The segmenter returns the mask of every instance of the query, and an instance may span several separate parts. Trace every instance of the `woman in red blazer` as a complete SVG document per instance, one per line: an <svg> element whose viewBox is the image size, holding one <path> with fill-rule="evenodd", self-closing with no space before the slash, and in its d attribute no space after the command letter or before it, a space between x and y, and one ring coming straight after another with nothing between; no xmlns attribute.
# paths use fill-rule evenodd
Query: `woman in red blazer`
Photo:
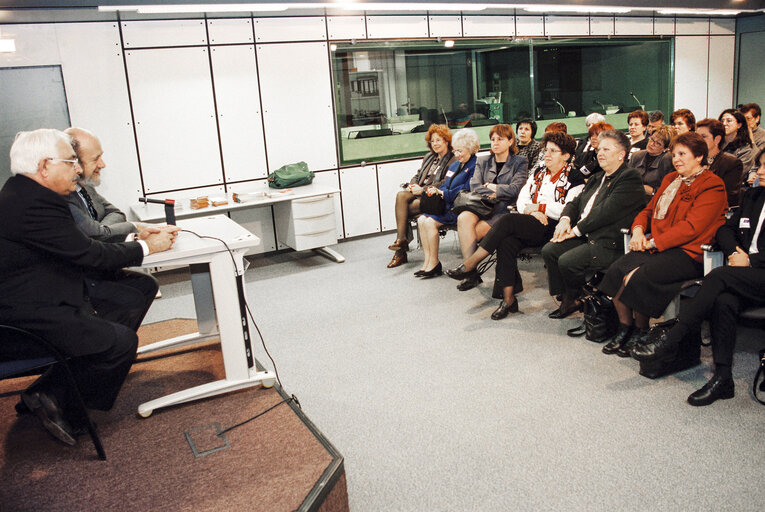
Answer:
<svg viewBox="0 0 765 512"><path fill-rule="evenodd" d="M632 349L648 332L650 318L659 316L678 292L684 281L702 276L703 272L701 246L710 242L719 227L724 223L727 206L725 187L721 179L702 166L707 157L708 149L704 139L696 133L688 132L675 137L671 145L675 171L667 175L656 193L645 209L638 214L632 224L632 238L629 245L630 251L610 266L598 289L612 297L619 317L620 324L617 333L603 349L603 353L629 357Z"/></svg>

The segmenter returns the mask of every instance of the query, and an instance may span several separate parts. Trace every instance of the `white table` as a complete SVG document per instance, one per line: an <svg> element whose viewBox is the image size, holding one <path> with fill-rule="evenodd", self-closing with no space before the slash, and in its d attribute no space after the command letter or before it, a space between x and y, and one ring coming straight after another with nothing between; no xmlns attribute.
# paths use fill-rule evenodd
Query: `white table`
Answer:
<svg viewBox="0 0 765 512"><path fill-rule="evenodd" d="M141 268L163 265L189 265L199 331L138 348L139 354L195 343L219 336L225 371L225 379L205 384L181 391L141 404L137 412L143 417L148 417L156 409L225 393L261 383L265 387L274 386L275 374L265 369L253 356L250 346L249 323L244 303L244 272L243 257L246 251L260 243L258 238L225 215L217 215L211 217L188 219L178 222L179 227L199 234L212 236L224 240L231 250L231 255L221 241L199 238L190 232L180 231L172 250L152 254L144 258Z"/></svg>
<svg viewBox="0 0 765 512"><path fill-rule="evenodd" d="M274 206L274 212L277 238L286 245L298 251L310 249L340 264L346 260L343 256L327 246L337 244L336 225L334 211L334 194L339 193L339 188L313 183L309 185L292 188L288 193L282 193L276 189L270 189L262 182L253 185L247 192L260 195L241 203L233 202L232 193L225 194L228 204L191 210L188 198L176 199L175 217L180 219L204 216L257 207ZM131 206L131 210L140 222L165 222L164 205L137 203ZM210 199L214 198L218 194L209 194Z"/></svg>

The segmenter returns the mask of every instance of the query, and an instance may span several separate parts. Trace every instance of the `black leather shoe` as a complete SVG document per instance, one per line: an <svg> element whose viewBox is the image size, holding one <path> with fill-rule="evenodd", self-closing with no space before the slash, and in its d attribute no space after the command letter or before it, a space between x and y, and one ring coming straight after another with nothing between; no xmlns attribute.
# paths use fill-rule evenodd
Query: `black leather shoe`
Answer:
<svg viewBox="0 0 765 512"><path fill-rule="evenodd" d="M414 276L417 277L421 277L427 271L420 269L413 273Z"/></svg>
<svg viewBox="0 0 765 512"><path fill-rule="evenodd" d="M453 279L462 281L462 280L478 275L475 269L470 271L466 270L465 266L462 264L457 267L453 269L448 269L446 272L447 276Z"/></svg>
<svg viewBox="0 0 765 512"><path fill-rule="evenodd" d="M625 344L629 341L632 336L634 330L632 325L619 324L617 332L611 340L601 349L604 354L615 354Z"/></svg>
<svg viewBox="0 0 765 512"><path fill-rule="evenodd" d="M565 318L577 311L581 311L582 307L582 303L577 300L568 300L564 299L559 308L548 314L548 317L552 319L560 319Z"/></svg>
<svg viewBox="0 0 765 512"><path fill-rule="evenodd" d="M734 397L734 381L731 379L724 379L715 375L714 377L701 388L690 395L686 401L693 406L704 406L709 405L719 399L730 399Z"/></svg>
<svg viewBox="0 0 765 512"><path fill-rule="evenodd" d="M503 299L498 307L491 315L491 320L500 320L508 316L509 313L515 313L519 311L517 297L509 306Z"/></svg>
<svg viewBox="0 0 765 512"><path fill-rule="evenodd" d="M476 287L483 282L481 276L476 274L476 275L467 278L460 282L460 284L456 287L460 291L466 291Z"/></svg>
<svg viewBox="0 0 765 512"><path fill-rule="evenodd" d="M34 413L42 423L44 428L54 437L58 440L70 446L76 445L76 440L74 436L72 428L64 418L63 412L58 405L54 397L42 391L38 392L29 392L23 391L21 395L22 400L28 409Z"/></svg>
<svg viewBox="0 0 765 512"><path fill-rule="evenodd" d="M668 360L674 358L678 353L684 332L678 328L679 324L668 330L664 331L653 341L643 345L635 347L632 353L633 358L639 361Z"/></svg>
<svg viewBox="0 0 765 512"><path fill-rule="evenodd" d="M648 329L644 330L635 329L631 337L616 350L616 355L623 358L631 357L633 350L638 346L644 345L649 331Z"/></svg>
<svg viewBox="0 0 765 512"><path fill-rule="evenodd" d="M442 264L439 262L434 268L429 271L426 271L422 273L420 277L423 279L427 279L442 275L443 273L442 268Z"/></svg>

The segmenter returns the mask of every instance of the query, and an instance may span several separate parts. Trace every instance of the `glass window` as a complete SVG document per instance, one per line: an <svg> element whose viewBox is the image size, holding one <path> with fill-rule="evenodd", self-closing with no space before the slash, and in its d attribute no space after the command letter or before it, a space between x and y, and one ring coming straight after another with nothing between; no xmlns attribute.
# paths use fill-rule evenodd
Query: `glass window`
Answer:
<svg viewBox="0 0 765 512"><path fill-rule="evenodd" d="M565 122L571 135L580 136L586 133L584 119L590 112L602 112L616 128L626 129L628 112L641 108L648 110L661 109L668 115L672 97L672 40L549 40L518 39L510 40L458 40L451 49L436 41L387 42L339 44L333 54L333 65L341 165L419 156L427 151L424 135L431 123L447 124L453 129L469 126L477 129L484 147L488 147L488 131L497 123L513 123L525 117L534 117L539 127L536 138L540 139L547 124L557 121Z"/></svg>

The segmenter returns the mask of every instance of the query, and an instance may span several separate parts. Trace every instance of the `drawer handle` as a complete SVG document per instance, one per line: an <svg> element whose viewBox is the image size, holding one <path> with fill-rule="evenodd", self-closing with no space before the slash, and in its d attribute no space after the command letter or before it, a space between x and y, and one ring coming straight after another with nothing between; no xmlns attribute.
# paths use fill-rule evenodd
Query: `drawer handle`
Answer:
<svg viewBox="0 0 765 512"><path fill-rule="evenodd" d="M320 196L322 197L313 198L309 198L297 200L292 201L298 204L308 204L317 202L325 200L331 196Z"/></svg>
<svg viewBox="0 0 765 512"><path fill-rule="evenodd" d="M333 229L335 228L331 229L310 233L304 233L296 236L317 236L336 231Z"/></svg>
<svg viewBox="0 0 765 512"><path fill-rule="evenodd" d="M332 212L327 214L323 214L307 217L295 217L295 220L309 220L323 218L331 216L333 216L334 212Z"/></svg>

